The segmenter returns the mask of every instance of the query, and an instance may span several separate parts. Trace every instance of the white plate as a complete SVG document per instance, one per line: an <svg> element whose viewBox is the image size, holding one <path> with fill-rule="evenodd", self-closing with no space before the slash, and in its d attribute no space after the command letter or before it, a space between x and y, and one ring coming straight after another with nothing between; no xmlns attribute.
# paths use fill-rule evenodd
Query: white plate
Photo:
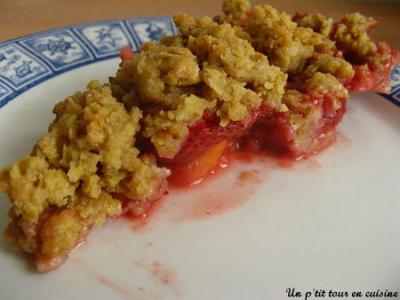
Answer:
<svg viewBox="0 0 400 300"><path fill-rule="evenodd" d="M0 299L8 299L214 299L274 299L288 299L287 288L294 288L303 293L317 289L344 291L400 291L400 109L379 95L373 94L352 95L347 112L341 125L338 143L314 158L301 162L290 168L281 168L273 161L254 162L249 164L238 163L206 184L189 192L173 192L162 202L149 223L143 227L134 229L137 224L122 220L111 222L89 235L88 242L72 253L71 257L60 269L45 275L35 272L23 256L0 238ZM116 70L118 49L128 44L136 48L144 40L174 31L169 18L112 21L76 26L38 34L0 44L0 168L29 153L33 144L45 132L52 118L51 109L56 102L77 90L83 89L90 79L99 78L104 82ZM238 187L237 176L241 170L259 170L259 179ZM4 229L7 223L8 198L0 194L0 227ZM396 104L400 85L396 85L390 100ZM399 68L392 78L398 80Z"/></svg>

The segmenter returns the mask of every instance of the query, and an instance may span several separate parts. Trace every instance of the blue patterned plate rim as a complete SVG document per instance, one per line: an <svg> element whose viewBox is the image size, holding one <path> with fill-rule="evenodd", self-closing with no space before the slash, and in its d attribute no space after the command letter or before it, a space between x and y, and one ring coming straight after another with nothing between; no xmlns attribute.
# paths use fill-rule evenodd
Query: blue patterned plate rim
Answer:
<svg viewBox="0 0 400 300"><path fill-rule="evenodd" d="M128 45L137 51L142 43L150 40L157 41L161 36L178 33L170 17L160 16L157 17L143 17L103 20L66 26L30 34L5 41L0 43L0 108L2 107L22 93L42 82L73 69L104 60L117 57L121 48ZM390 94L381 96L400 107L400 64L393 71L391 78L392 90Z"/></svg>
<svg viewBox="0 0 400 300"><path fill-rule="evenodd" d="M176 29L170 17L159 16L157 17L143 17L107 20L71 25L30 34L9 40L0 43L0 108L24 92L42 82L73 69L104 60L118 57L119 51L123 46L130 46L136 51L144 41L157 40L162 36L177 33Z"/></svg>
<svg viewBox="0 0 400 300"><path fill-rule="evenodd" d="M88 26L121 21L143 21L166 20L171 20L172 23L172 18L168 16L149 16L145 17L123 18L109 19L105 19L85 22L67 25L62 26L58 26L30 33L13 38L0 41L0 46L17 41L18 40L26 38L40 34L49 33L53 31L62 30L62 29L71 28L78 26Z"/></svg>

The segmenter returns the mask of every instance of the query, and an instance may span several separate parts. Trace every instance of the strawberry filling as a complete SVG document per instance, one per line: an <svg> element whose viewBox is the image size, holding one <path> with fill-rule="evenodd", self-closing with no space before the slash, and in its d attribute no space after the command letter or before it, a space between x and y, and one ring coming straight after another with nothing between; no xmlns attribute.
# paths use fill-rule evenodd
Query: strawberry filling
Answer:
<svg viewBox="0 0 400 300"><path fill-rule="evenodd" d="M352 91L373 91L383 93L390 93L390 76L392 72L395 67L400 61L400 53L394 49L390 47L387 43L380 43L378 46L378 52L383 59L381 65L376 65L372 63L369 63L365 65L354 65L355 74L351 82L347 86L348 89Z"/></svg>
<svg viewBox="0 0 400 300"><path fill-rule="evenodd" d="M299 158L319 152L329 146L335 139L335 130L337 125L344 115L346 99L339 99L340 107L336 109L333 105L334 101L330 95L326 93L314 95L302 94L302 101L312 103L314 112L307 122L304 118L304 124L294 124L291 120L291 112L276 112L270 117L261 119L252 129L249 137L263 148L276 154L287 156L295 158ZM303 126L301 130L295 127Z"/></svg>
<svg viewBox="0 0 400 300"><path fill-rule="evenodd" d="M169 166L173 165L189 163L213 146L224 141L234 140L239 138L245 134L249 128L250 128L259 120L270 113L270 110L265 106L260 106L260 107L252 111L247 119L242 121L231 122L224 127L219 125L219 119L214 112L206 112L201 120L198 121L195 125L190 128L190 133L184 145L175 157L171 160L163 159L162 163Z"/></svg>

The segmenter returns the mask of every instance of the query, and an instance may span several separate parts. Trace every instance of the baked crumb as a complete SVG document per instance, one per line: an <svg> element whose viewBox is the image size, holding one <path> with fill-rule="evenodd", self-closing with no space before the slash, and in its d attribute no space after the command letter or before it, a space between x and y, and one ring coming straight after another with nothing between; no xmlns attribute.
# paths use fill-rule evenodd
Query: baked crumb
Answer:
<svg viewBox="0 0 400 300"><path fill-rule="evenodd" d="M248 20L245 29L252 36L252 43L256 49L266 54L273 64L278 66L289 73L299 72L309 58L313 56L314 52L329 53L333 53L334 49L334 44L331 40L309 28L298 26L292 19L290 15L284 12L279 12L271 6L264 5L262 6L256 6L253 10L253 14Z"/></svg>
<svg viewBox="0 0 400 300"><path fill-rule="evenodd" d="M246 171L242 171L239 175L238 181L242 184L247 183L252 183L256 182L260 180L259 175L259 171L255 170L250 170Z"/></svg>
<svg viewBox="0 0 400 300"><path fill-rule="evenodd" d="M84 235L89 227L98 227L109 217L121 214L121 202L114 196L119 193L138 201L147 201L152 199L152 195L156 194L165 179L167 172L156 166L155 160L148 156L140 156L135 144L135 136L140 127L139 122L143 114L137 107L128 112L112 95L109 86L102 86L96 81L92 81L84 93L79 92L56 105L54 111L56 118L50 126L49 131L36 145L31 155L15 163L0 173L0 189L9 194L13 202L10 214L13 219L7 230L6 237L27 252L34 253L40 262L42 271L46 269L43 262L45 257L49 265L53 264L70 251Z"/></svg>
<svg viewBox="0 0 400 300"><path fill-rule="evenodd" d="M209 101L191 94L190 96L182 96L176 109L172 110L160 110L153 115L149 114L144 118L144 127L143 136L149 138L160 156L166 158L174 158L181 148L183 144L189 135L189 131L188 127L194 124L201 119L205 110L213 108L217 101Z"/></svg>
<svg viewBox="0 0 400 300"><path fill-rule="evenodd" d="M323 15L318 13L314 14L310 14L296 13L293 17L293 19L298 25L302 27L311 28L313 31L318 33L328 38L329 38L332 31L333 30L334 22L332 18L329 18Z"/></svg>
<svg viewBox="0 0 400 300"><path fill-rule="evenodd" d="M353 61L357 64L363 64L375 59L379 59L377 55L378 47L369 36L368 32L372 27L376 25L376 21L372 18L368 18L358 13L349 14L342 18L336 25L332 36L338 47L350 61Z"/></svg>
<svg viewBox="0 0 400 300"><path fill-rule="evenodd" d="M143 136L149 139L160 157L173 159L185 145L191 128L207 113L215 114L219 121L219 126L224 127L233 122L245 122L251 117L251 113L263 105L275 110L280 107L287 75L277 67L270 65L266 56L254 50L249 41L250 37L239 27L226 23L220 24L207 17L198 19L185 14L176 14L174 20L180 32L179 36L163 38L160 44L147 43L142 46L142 51L130 59L123 61L115 77L110 80L114 95L129 108L138 106L144 111Z"/></svg>

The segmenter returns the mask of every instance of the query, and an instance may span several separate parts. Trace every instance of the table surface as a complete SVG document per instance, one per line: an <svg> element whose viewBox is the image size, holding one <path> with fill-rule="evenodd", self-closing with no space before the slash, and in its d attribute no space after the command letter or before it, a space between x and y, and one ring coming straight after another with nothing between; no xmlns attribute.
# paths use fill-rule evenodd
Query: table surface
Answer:
<svg viewBox="0 0 400 300"><path fill-rule="evenodd" d="M169 16L177 12L186 12L197 16L208 15L212 16L219 13L222 0L203 0L199 1L175 0L154 0L150 1L128 0L27 0L0 0L0 40L5 40L35 32L62 26L99 20L144 16ZM282 0L269 0L268 4L291 13L300 10L308 12L320 12L335 18L339 18L346 13L357 11L375 18L380 22L380 26L373 32L374 38L387 41L397 48L400 49L400 36L397 31L400 27L400 4L398 3L360 1L356 2L341 1L293 0L286 1ZM268 2L259 0L251 2L255 4Z"/></svg>

